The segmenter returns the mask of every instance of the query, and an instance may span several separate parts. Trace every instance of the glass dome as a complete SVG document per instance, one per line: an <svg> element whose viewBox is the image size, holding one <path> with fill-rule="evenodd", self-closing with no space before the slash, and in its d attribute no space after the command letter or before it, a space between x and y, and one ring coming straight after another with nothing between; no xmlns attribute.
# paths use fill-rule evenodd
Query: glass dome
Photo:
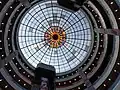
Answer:
<svg viewBox="0 0 120 90"><path fill-rule="evenodd" d="M36 67L38 63L42 62L43 63L54 66L56 70L56 73L62 73L67 72L73 69L79 65L83 62L84 62L87 56L90 52L91 45L92 39L92 33L91 26L89 20L86 16L82 9L77 12L73 12L63 8L64 7L60 7L55 0L49 1L51 0L46 0L48 1L45 1L37 3L27 10L24 15L23 15L18 28L18 33L17 37L18 41L18 45L23 56L27 61L30 64L34 67Z"/></svg>

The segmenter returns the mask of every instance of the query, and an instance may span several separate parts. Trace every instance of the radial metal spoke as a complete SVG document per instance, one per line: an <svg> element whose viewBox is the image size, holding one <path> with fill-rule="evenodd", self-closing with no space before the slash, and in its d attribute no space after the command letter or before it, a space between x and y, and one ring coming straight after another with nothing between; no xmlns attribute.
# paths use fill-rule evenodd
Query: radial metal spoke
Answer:
<svg viewBox="0 0 120 90"><path fill-rule="evenodd" d="M46 16L41 8L40 4L39 6L41 10L43 15L44 15L45 19L47 22L49 26L50 26L46 17Z"/></svg>
<svg viewBox="0 0 120 90"><path fill-rule="evenodd" d="M80 19L74 23L69 27L65 30L67 30L74 25L79 22L83 19L86 17L84 17Z"/></svg>
<svg viewBox="0 0 120 90"><path fill-rule="evenodd" d="M69 50L66 46L64 46L75 58L81 62L74 54L74 53Z"/></svg>
<svg viewBox="0 0 120 90"><path fill-rule="evenodd" d="M41 32L46 33L36 28L34 28L30 26L26 25L22 23L21 24L34 29Z"/></svg>
<svg viewBox="0 0 120 90"><path fill-rule="evenodd" d="M66 21L62 26L63 28L65 25L69 20L73 13L71 13Z"/></svg>
<svg viewBox="0 0 120 90"><path fill-rule="evenodd" d="M70 34L76 33L82 31L90 29L91 28L85 28L87 29L82 29L81 31L81 29L73 32L67 33L67 35Z"/></svg>
<svg viewBox="0 0 120 90"><path fill-rule="evenodd" d="M50 58L49 65L50 65L52 55L53 51L53 48L52 48L50 56L51 56Z"/></svg>
<svg viewBox="0 0 120 90"><path fill-rule="evenodd" d="M27 47L37 44L41 42L43 42L45 41L40 41L40 42L34 43L21 48L20 49L26 48ZM25 40L25 42L26 42L26 41Z"/></svg>
<svg viewBox="0 0 120 90"><path fill-rule="evenodd" d="M63 48L60 48L65 58L65 59L67 62L70 68L71 68L71 67L68 60L67 59L65 55L63 50L61 49Z"/></svg>
<svg viewBox="0 0 120 90"><path fill-rule="evenodd" d="M35 50L37 51L32 54L30 55L32 56L28 57L28 59L32 57L34 55L42 48L46 45L46 44L40 48L37 50Z"/></svg>
<svg viewBox="0 0 120 90"><path fill-rule="evenodd" d="M86 52L87 52L87 51L71 43L67 42L65 42L73 46Z"/></svg>
<svg viewBox="0 0 120 90"><path fill-rule="evenodd" d="M91 40L86 39L74 38L66 38L69 40L80 40L91 41Z"/></svg>
<svg viewBox="0 0 120 90"><path fill-rule="evenodd" d="M44 57L46 54L46 53L49 49L49 46L44 53L40 61L38 62L41 62Z"/></svg>
<svg viewBox="0 0 120 90"><path fill-rule="evenodd" d="M42 23L38 21L40 20L38 20L33 16L29 13L33 18L43 26L43 27L47 29L44 25L41 24Z"/></svg>

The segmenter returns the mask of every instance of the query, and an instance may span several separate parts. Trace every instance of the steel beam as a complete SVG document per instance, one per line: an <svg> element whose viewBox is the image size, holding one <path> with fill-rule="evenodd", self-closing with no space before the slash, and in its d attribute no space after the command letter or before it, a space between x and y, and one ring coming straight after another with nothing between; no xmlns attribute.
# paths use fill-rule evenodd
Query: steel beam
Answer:
<svg viewBox="0 0 120 90"><path fill-rule="evenodd" d="M12 59L18 55L18 51L17 50L13 52L6 57L7 58L1 59L1 56L0 59L0 69L4 67L4 65L11 61Z"/></svg>
<svg viewBox="0 0 120 90"><path fill-rule="evenodd" d="M24 6L28 8L29 7L31 6L30 2L27 0L19 0Z"/></svg>
<svg viewBox="0 0 120 90"><path fill-rule="evenodd" d="M99 28L95 28L94 31L98 33L106 34L113 35L118 35L119 37L120 33L120 29L109 29Z"/></svg>
<svg viewBox="0 0 120 90"><path fill-rule="evenodd" d="M92 84L89 80L85 74L82 70L83 69L79 69L79 74L82 78L82 79L87 87L85 90L95 90L95 89Z"/></svg>

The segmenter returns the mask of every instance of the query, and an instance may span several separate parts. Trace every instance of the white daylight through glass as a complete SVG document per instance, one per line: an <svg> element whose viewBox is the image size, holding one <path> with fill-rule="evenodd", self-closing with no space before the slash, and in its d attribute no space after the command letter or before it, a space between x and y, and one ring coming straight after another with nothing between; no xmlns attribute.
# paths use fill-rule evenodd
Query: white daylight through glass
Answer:
<svg viewBox="0 0 120 90"><path fill-rule="evenodd" d="M27 10L24 15L23 15L19 24L18 31L18 35L17 37L18 41L18 45L23 56L27 61L30 64L34 67L36 67L38 63L42 63L54 66L56 70L56 73L64 73L69 71L77 67L85 60L87 56L90 51L92 39L92 28L88 18L83 10L80 9L79 11L75 12L70 11L66 9L65 9L57 4L57 1L53 0L47 0L45 1L44 1L37 3Z"/></svg>

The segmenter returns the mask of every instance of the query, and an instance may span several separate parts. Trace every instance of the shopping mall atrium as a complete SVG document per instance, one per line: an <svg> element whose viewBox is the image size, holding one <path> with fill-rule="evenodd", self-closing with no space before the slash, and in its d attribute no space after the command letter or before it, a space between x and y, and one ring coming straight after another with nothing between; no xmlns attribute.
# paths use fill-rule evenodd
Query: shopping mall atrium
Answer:
<svg viewBox="0 0 120 90"><path fill-rule="evenodd" d="M0 90L53 90L51 89L31 89L33 86L33 80L35 76L35 70L40 62L41 63L55 67L55 90L120 90L120 0L0 0ZM40 71L38 72L42 74L44 72Z"/></svg>

